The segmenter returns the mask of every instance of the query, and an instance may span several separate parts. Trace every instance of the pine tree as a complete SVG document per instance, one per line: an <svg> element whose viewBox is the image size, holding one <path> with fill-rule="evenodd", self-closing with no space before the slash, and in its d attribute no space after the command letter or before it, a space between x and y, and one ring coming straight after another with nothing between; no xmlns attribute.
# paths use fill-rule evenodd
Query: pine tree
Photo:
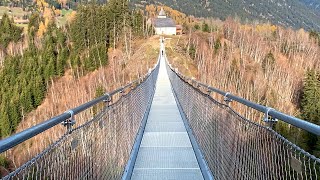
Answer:
<svg viewBox="0 0 320 180"><path fill-rule="evenodd" d="M97 98L103 96L105 92L105 88L101 85L100 84L97 88L96 86L95 94L95 98ZM93 110L93 114L95 115L101 111L103 109L104 105L103 103L101 103L97 104L96 106L94 106Z"/></svg>
<svg viewBox="0 0 320 180"><path fill-rule="evenodd" d="M261 65L264 72L264 73L268 73L268 69L269 71L273 71L274 70L276 61L274 56L272 52L269 52L265 57L262 62L262 65Z"/></svg>
<svg viewBox="0 0 320 180"><path fill-rule="evenodd" d="M57 74L56 67L56 61L55 44L55 40L52 34L53 30L54 27L48 28L51 26L48 26L47 34L45 37L45 48L43 52L42 57L41 59L44 67L44 78L47 82L51 78Z"/></svg>
<svg viewBox="0 0 320 180"><path fill-rule="evenodd" d="M15 26L13 20L9 18L10 17L6 14L5 13L2 17L2 19L0 22L0 46L4 47L5 48L8 46L11 41L17 42L18 41L21 39L21 35L23 30L22 29L22 28Z"/></svg>
<svg viewBox="0 0 320 180"><path fill-rule="evenodd" d="M311 31L309 35L311 39L313 39L317 41L320 47L320 33L319 33L315 31Z"/></svg>
<svg viewBox="0 0 320 180"><path fill-rule="evenodd" d="M320 96L320 74L314 70L311 70L307 72L304 84L302 102L301 100L302 114L302 118L308 121L316 124L320 124L320 100L319 102ZM301 139L301 142L304 149L312 154L316 155L318 158L320 155L320 140L317 136L307 132L303 132Z"/></svg>
<svg viewBox="0 0 320 180"><path fill-rule="evenodd" d="M9 116L5 108L3 107L1 108L0 117L0 133L1 137L6 137L10 135L12 130L11 128L10 119L9 121Z"/></svg>
<svg viewBox="0 0 320 180"><path fill-rule="evenodd" d="M34 108L33 105L33 101L31 88L27 85L22 91L19 102L21 103L20 106L23 110L25 112L29 112Z"/></svg>
<svg viewBox="0 0 320 180"><path fill-rule="evenodd" d="M58 76L62 76L64 73L64 72L66 65L67 60L69 55L67 47L65 46L66 44L66 37L62 31L63 30L58 30L57 33L57 47L58 51L57 60L57 65L56 69L57 73Z"/></svg>
<svg viewBox="0 0 320 180"><path fill-rule="evenodd" d="M36 107L40 105L43 100L45 96L45 85L43 81L43 78L42 77L38 75L39 76L34 77L33 90L32 88L33 98L33 103L34 107Z"/></svg>
<svg viewBox="0 0 320 180"><path fill-rule="evenodd" d="M217 53L221 46L221 42L219 38L215 41L214 45L215 53Z"/></svg>
<svg viewBox="0 0 320 180"><path fill-rule="evenodd" d="M10 103L8 107L9 111L9 112L8 116L9 114L10 126L11 132L9 133L13 132L20 122L20 120L21 116L17 105L19 103L13 102L11 103Z"/></svg>
<svg viewBox="0 0 320 180"><path fill-rule="evenodd" d="M137 11L134 11L132 17L132 21L131 19L132 24L131 27L132 25L133 31L135 36L143 36L143 23L144 19L143 15L143 11L139 10L135 10Z"/></svg>
<svg viewBox="0 0 320 180"><path fill-rule="evenodd" d="M205 32L210 32L210 29L208 24L204 22L202 25L202 31Z"/></svg>

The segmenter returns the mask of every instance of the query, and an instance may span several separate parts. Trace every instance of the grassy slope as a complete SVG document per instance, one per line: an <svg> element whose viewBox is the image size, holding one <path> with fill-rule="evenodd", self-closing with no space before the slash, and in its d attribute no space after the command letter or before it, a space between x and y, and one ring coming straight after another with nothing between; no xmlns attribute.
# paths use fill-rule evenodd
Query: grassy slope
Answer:
<svg viewBox="0 0 320 180"><path fill-rule="evenodd" d="M66 10L67 9L62 9L61 12L61 16L60 16L56 18L57 22L57 25L60 27L64 26L66 24L68 17L73 11L72 9Z"/></svg>
<svg viewBox="0 0 320 180"><path fill-rule="evenodd" d="M0 6L0 20L4 13L6 13L15 18L21 19L24 15L30 15L31 13L32 12L23 11L23 9L18 7L8 8L10 7ZM61 12L61 16L56 17L57 23L58 26L61 27L65 25L67 21L68 17L73 11L72 9L66 10L67 9L62 9ZM23 27L26 32L27 30L28 24L16 24L17 26L22 27ZM9 10L13 11L10 14Z"/></svg>
<svg viewBox="0 0 320 180"><path fill-rule="evenodd" d="M24 9L16 7L11 8L3 6L0 6L0 16L2 17L4 13L10 14L11 15L15 17L21 18L25 15L31 14L28 12L22 10ZM11 12L13 13L9 13L9 10L13 11Z"/></svg>
<svg viewBox="0 0 320 180"><path fill-rule="evenodd" d="M11 8L3 6L0 6L0 20L3 15L4 14L6 13L15 18L21 19L24 15L28 15L31 13L29 12L23 11L23 9L21 8L15 7ZM25 28L24 29L24 31L28 31L27 30L28 25L26 24L16 24L17 26ZM13 11L10 14L9 10Z"/></svg>

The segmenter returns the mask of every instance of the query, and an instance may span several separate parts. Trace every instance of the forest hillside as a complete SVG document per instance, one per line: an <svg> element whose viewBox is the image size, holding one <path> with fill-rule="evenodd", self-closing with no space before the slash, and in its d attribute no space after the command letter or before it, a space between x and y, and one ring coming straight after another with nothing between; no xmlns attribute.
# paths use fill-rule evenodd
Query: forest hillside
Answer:
<svg viewBox="0 0 320 180"><path fill-rule="evenodd" d="M254 0L177 0L173 1L169 0L131 0L130 3L131 9L137 8L144 9L148 5L167 6L184 13L189 16L190 15L197 17L211 17L218 18L225 21L228 17L237 18L244 22L261 22L265 23L269 22L276 25L298 29L303 28L307 30L313 30L320 31L320 2L317 0L266 0L262 1ZM45 2L56 9L61 9L65 8L70 9L76 9L81 4L86 4L93 1L88 0L46 0ZM0 6L8 6L21 7L26 10L34 10L34 2L42 4L44 0L2 0L0 2ZM108 2L107 0L95 0L94 2L100 4L104 4ZM0 15L1 13L1 7L0 9Z"/></svg>
<svg viewBox="0 0 320 180"><path fill-rule="evenodd" d="M146 19L140 10L130 11L126 1L113 0L105 5L90 4L78 6L78 9L71 14L64 26L59 27L54 8L44 1L37 6L38 10L30 15L26 31L17 26L9 15L5 13L0 20L0 60L1 64L0 71L0 117L0 135L1 139L23 130L64 112L67 109L75 107L107 92L118 88L146 74L154 65L157 59L159 51L159 38L150 36L152 32L146 25ZM65 131L64 126L59 126L35 137L0 155L0 172L2 176L8 173L36 155L53 142L57 140ZM93 117L100 105L77 116L77 126Z"/></svg>
<svg viewBox="0 0 320 180"><path fill-rule="evenodd" d="M263 22L265 23L269 22L276 25L298 29L303 28L307 30L315 30L320 31L320 2L316 0L266 0L262 1L256 0L188 0L177 0L173 1L169 0L131 0L131 5L138 7L145 7L146 5L155 4L161 6L165 5L184 13L188 15L192 15L198 17L211 17L218 18L225 21L228 17L237 18L244 22Z"/></svg>
<svg viewBox="0 0 320 180"><path fill-rule="evenodd" d="M228 19L219 25L213 23L209 26L210 32L205 32L198 30L180 38L174 38L168 41L168 54L169 60L178 70L184 74L190 72L190 69L195 69L189 76L193 77L197 80L211 86L236 95L257 103L274 108L282 112L305 119L314 123L319 124L320 115L318 110L320 107L319 100L320 84L319 77L320 67L319 63L320 57L320 35L314 32L308 32L302 29L297 31L268 24L249 25L241 23L232 19ZM311 153L319 157L319 138L284 123L278 122L275 128L278 132ZM232 107L246 117L261 124L262 122L262 114L256 111L233 102ZM175 60L177 56L170 54L173 52L183 54L192 58L187 62ZM222 100L223 97L217 95L215 98Z"/></svg>
<svg viewBox="0 0 320 180"><path fill-rule="evenodd" d="M74 4L74 1L36 0L33 7L23 7L37 10L29 14L27 27L19 27L6 12L0 21L0 137L4 138L39 123L68 109L79 105L107 92L122 86L146 73L156 63L159 47L159 36L153 36L153 29L147 20L156 16L161 7L153 5L140 6L146 9L130 9L127 0L111 0L105 5L102 0L96 3ZM166 40L168 60L184 74L204 83L260 104L266 105L288 114L319 124L320 94L320 34L315 31L298 30L268 23L245 23L237 18L228 18L223 21L213 18L196 18L166 6L164 6L166 13L183 27L183 35L170 37ZM0 155L0 174L5 175L31 158L60 137L66 131L62 125L38 136ZM320 157L320 138L280 122L275 125L276 131L314 155ZM258 123L262 123L262 114L233 102L232 107L246 117ZM77 117L77 125L93 117L99 106L87 111ZM317 27L311 15L307 25L295 26L287 24L290 27ZM76 6L76 11L66 10L71 6ZM17 1L16 5L25 6L25 2ZM67 11L69 16L60 15ZM292 19L285 16L284 20ZM214 97L221 100L220 96ZM315 3L309 0L309 4Z"/></svg>

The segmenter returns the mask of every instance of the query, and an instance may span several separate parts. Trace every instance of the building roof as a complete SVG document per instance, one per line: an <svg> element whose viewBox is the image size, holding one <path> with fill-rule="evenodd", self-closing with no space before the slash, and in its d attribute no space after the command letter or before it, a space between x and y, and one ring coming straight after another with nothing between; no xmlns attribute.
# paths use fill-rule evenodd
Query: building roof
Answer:
<svg viewBox="0 0 320 180"><path fill-rule="evenodd" d="M159 27L176 27L175 22L174 23L173 19L169 18L156 18L154 21L154 25L156 28Z"/></svg>
<svg viewBox="0 0 320 180"><path fill-rule="evenodd" d="M166 14L164 10L163 9L162 7L159 14L159 16L166 16Z"/></svg>

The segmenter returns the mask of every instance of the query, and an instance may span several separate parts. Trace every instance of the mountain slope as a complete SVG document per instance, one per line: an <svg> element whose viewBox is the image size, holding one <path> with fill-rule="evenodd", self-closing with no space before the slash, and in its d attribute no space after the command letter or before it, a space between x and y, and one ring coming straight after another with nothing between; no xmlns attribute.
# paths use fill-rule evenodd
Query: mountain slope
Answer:
<svg viewBox="0 0 320 180"><path fill-rule="evenodd" d="M301 0L299 1L305 4L305 5L318 11L319 13L320 11L320 0Z"/></svg>
<svg viewBox="0 0 320 180"><path fill-rule="evenodd" d="M315 30L320 31L320 2L317 0L267 0L263 1L253 0L186 0L157 0L159 1L151 0L144 1L138 0L134 0L130 1L137 6L148 4L166 5L190 15L194 15L198 17L215 17L224 20L229 16L238 17L243 21L253 21L257 20L266 22L269 21L274 24L281 25L287 27L291 27L296 29L303 28L307 30Z"/></svg>

